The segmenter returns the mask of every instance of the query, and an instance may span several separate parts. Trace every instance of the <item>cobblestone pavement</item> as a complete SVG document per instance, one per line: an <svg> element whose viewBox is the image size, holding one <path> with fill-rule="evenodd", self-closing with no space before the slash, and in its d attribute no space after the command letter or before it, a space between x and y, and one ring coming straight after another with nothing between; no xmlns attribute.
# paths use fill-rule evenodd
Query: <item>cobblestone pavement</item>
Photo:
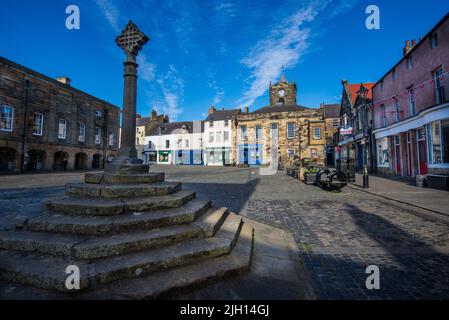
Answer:
<svg viewBox="0 0 449 320"><path fill-rule="evenodd" d="M449 217L395 202L347 187L340 193L331 193L312 186L307 186L281 172L274 176L260 176L257 169L194 167L174 167L156 166L152 170L166 172L167 180L182 181L184 188L196 190L199 198L211 199L216 206L226 206L243 216L287 230L292 233L299 248L299 254L311 279L318 299L449 299ZM0 228L13 228L15 215L33 216L39 212L43 198L62 194L64 182L82 180L83 173L66 173L29 176L0 176ZM377 265L380 270L380 290L368 290L365 286L365 268L370 265Z"/></svg>

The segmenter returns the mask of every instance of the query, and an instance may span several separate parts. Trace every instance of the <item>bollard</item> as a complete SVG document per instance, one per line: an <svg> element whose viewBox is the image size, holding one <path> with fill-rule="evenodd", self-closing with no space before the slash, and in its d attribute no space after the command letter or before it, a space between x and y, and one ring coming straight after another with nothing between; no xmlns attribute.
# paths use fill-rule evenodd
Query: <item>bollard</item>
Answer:
<svg viewBox="0 0 449 320"><path fill-rule="evenodd" d="M369 188L369 183L368 166L366 165L364 165L363 178L363 188Z"/></svg>

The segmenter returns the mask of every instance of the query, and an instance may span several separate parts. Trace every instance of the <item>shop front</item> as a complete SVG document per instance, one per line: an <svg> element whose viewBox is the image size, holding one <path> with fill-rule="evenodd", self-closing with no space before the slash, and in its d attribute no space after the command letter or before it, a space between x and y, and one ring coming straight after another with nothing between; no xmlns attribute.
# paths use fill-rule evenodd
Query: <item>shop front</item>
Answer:
<svg viewBox="0 0 449 320"><path fill-rule="evenodd" d="M158 163L161 164L172 164L172 151L170 150L166 151L159 151L158 154Z"/></svg>

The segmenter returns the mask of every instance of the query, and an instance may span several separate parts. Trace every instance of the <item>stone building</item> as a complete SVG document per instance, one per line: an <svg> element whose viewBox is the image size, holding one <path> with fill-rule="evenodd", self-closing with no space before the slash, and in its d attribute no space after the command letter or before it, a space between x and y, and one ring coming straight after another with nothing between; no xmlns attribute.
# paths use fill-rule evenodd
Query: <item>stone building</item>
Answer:
<svg viewBox="0 0 449 320"><path fill-rule="evenodd" d="M101 168L107 158L115 155L118 148L118 141L120 114L119 108L107 102L72 87L69 78L61 77L56 80L18 64L4 58L0 57L0 172L21 172L41 170L60 170Z"/></svg>
<svg viewBox="0 0 449 320"><path fill-rule="evenodd" d="M325 140L325 153L326 157L325 161L325 165L331 167L335 166L336 154L335 148L336 144L334 140L334 136L338 131L340 124L340 104L324 104L324 103L320 105L320 109L323 111L323 115L325 123L325 134L324 132Z"/></svg>
<svg viewBox="0 0 449 320"><path fill-rule="evenodd" d="M296 104L297 98L297 91L295 82L289 83L283 75L278 83L269 86L270 105L251 112L247 108L237 116L237 130L234 131L235 151L238 165L267 165L271 163L271 159L277 159L280 166L284 166L292 160L296 154L301 158L308 158L323 165L325 158L325 122L323 118L323 110L304 107ZM273 143L277 143L277 149L275 155L272 152Z"/></svg>
<svg viewBox="0 0 449 320"><path fill-rule="evenodd" d="M142 117L138 114L136 117L136 143L137 157L147 163L151 161L147 158L151 155L149 153L145 153L145 138L150 130L156 125L162 123L168 123L169 119L167 115L158 115L154 109L151 113L151 116L147 117Z"/></svg>

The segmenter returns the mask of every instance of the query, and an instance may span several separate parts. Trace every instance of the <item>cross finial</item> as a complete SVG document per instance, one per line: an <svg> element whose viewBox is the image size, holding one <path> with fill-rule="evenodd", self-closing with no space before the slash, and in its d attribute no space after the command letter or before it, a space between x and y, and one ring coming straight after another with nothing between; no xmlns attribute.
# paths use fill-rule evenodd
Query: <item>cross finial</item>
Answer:
<svg viewBox="0 0 449 320"><path fill-rule="evenodd" d="M117 45L121 47L127 55L130 55L135 57L142 48L150 39L142 32L138 28L134 23L130 20L120 35L116 39Z"/></svg>

